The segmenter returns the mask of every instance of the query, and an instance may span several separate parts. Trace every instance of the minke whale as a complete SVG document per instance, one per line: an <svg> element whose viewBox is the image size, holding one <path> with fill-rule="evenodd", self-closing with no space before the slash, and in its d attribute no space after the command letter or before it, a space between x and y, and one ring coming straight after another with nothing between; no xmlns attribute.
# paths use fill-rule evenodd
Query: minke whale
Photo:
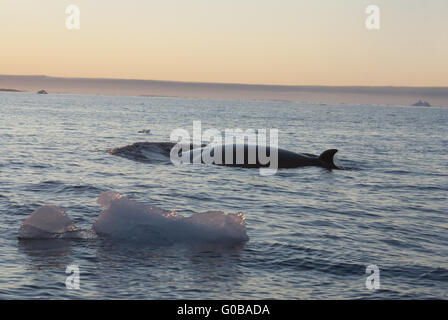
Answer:
<svg viewBox="0 0 448 320"><path fill-rule="evenodd" d="M304 153L298 153L274 147L245 144L235 144L231 145L215 145L195 148L185 152L179 152L179 156L178 160L182 163L202 163L245 168L265 168L269 167L284 168L294 168L310 166L315 166L327 169L344 169L335 165L334 160L334 155L339 151L336 149L330 149L323 152L319 155Z"/></svg>

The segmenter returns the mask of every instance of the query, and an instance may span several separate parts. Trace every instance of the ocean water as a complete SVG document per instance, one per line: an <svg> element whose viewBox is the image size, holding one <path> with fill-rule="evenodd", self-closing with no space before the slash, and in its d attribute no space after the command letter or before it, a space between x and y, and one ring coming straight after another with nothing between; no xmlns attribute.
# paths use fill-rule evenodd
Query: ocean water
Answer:
<svg viewBox="0 0 448 320"><path fill-rule="evenodd" d="M448 128L448 108L295 103L279 101L255 101L77 95L39 95L28 93L0 93L0 298L105 299L407 299L448 298ZM112 240L100 237L70 239L18 240L18 230L27 217L43 204L54 204L64 210L79 229L90 230L103 209L96 201L100 193L113 190L134 201L176 212L186 217L210 210L244 214L248 242L209 242L169 241L156 243L143 241ZM203 128L279 129L279 147L292 151L317 154L327 149L336 148L339 163L347 170L328 170L317 167L285 169L272 176L260 176L258 170L205 165L183 166L177 167L162 161L145 161L108 154L108 150L138 142L167 142L173 129L182 128L191 131L194 120L200 120ZM66 289L66 267L76 263L80 272L80 290ZM369 264L379 267L380 290L366 289L366 268ZM158 153L149 150L148 159L157 159ZM151 129L151 134L137 133L143 129ZM176 233L188 232L180 228Z"/></svg>

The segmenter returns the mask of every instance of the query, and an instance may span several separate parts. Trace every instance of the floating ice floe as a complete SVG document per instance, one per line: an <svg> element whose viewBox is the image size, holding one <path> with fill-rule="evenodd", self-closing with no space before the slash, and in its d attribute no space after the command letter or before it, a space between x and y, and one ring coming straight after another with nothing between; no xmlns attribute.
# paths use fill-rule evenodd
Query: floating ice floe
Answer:
<svg viewBox="0 0 448 320"><path fill-rule="evenodd" d="M69 238L75 236L78 230L66 213L58 207L53 205L45 205L33 212L25 221L19 229L19 238L24 239L35 239L58 238Z"/></svg>
<svg viewBox="0 0 448 320"><path fill-rule="evenodd" d="M220 211L209 211L202 213L196 213L187 218L173 211L167 211L158 207L142 203L126 198L115 192L106 192L101 194L97 201L105 210L101 212L97 220L94 224L94 229L97 234L122 239L137 240L166 243L175 242L195 242L248 241L244 218L241 213L233 214L226 214Z"/></svg>
<svg viewBox="0 0 448 320"><path fill-rule="evenodd" d="M226 214L221 211L209 211L201 213L195 213L188 217L184 216L173 211L168 211L154 206L129 199L115 192L103 192L97 201L104 209L100 214L97 220L93 225L93 229L98 236L127 241L136 241L148 243L167 244L178 242L207 242L214 243L243 242L249 239L246 232L245 219L242 213ZM25 239L60 238L72 238L75 234L79 237L81 233L63 211L55 206L46 205L35 211L23 224L19 231L19 238Z"/></svg>

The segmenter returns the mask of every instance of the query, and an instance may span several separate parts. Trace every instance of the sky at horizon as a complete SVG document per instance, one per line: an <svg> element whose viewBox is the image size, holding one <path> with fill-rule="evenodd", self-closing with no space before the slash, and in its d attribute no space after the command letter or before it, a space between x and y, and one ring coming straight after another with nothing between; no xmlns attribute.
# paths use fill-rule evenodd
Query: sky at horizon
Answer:
<svg viewBox="0 0 448 320"><path fill-rule="evenodd" d="M28 75L37 74L61 77L116 78L206 82L296 85L448 86L448 0L377 0L373 1L355 0L336 1L332 0L282 0L278 1L258 0L190 0L130 0L126 1L46 0L40 2L29 0L0 0L0 36L2 40L0 55L0 74ZM371 4L380 7L381 23L379 30L366 30L366 7ZM80 10L80 30L68 30L65 25L67 5L76 4Z"/></svg>

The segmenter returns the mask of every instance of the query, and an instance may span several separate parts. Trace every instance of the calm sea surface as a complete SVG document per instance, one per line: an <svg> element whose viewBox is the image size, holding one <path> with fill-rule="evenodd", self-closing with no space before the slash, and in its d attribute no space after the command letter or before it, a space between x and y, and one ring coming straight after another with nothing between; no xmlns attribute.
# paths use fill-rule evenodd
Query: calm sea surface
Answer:
<svg viewBox="0 0 448 320"><path fill-rule="evenodd" d="M439 108L350 105L328 105L282 102L76 95L39 95L28 93L0 93L0 299L32 298L205 299L256 299L365 298L369 299L448 298L448 108ZM190 245L183 243L152 245L141 243L113 242L102 239L18 241L19 226L39 206L50 203L62 208L79 228L90 229L101 209L95 202L102 191L115 191L135 200L178 211L185 215L212 209L245 214L249 241L239 245ZM338 148L338 161L348 169L330 171L315 167L280 170L275 176L260 176L258 170L204 165L176 167L170 164L144 163L108 154L108 149L143 141L168 141L172 129L182 128L191 132L194 119L202 121L202 129L251 128L278 128L280 147L297 152L319 154L326 149ZM65 285L68 264L78 264L80 271L80 290L68 290ZM380 271L380 289L373 291L366 289L367 265L377 265ZM143 129L151 129L151 135L138 133Z"/></svg>

